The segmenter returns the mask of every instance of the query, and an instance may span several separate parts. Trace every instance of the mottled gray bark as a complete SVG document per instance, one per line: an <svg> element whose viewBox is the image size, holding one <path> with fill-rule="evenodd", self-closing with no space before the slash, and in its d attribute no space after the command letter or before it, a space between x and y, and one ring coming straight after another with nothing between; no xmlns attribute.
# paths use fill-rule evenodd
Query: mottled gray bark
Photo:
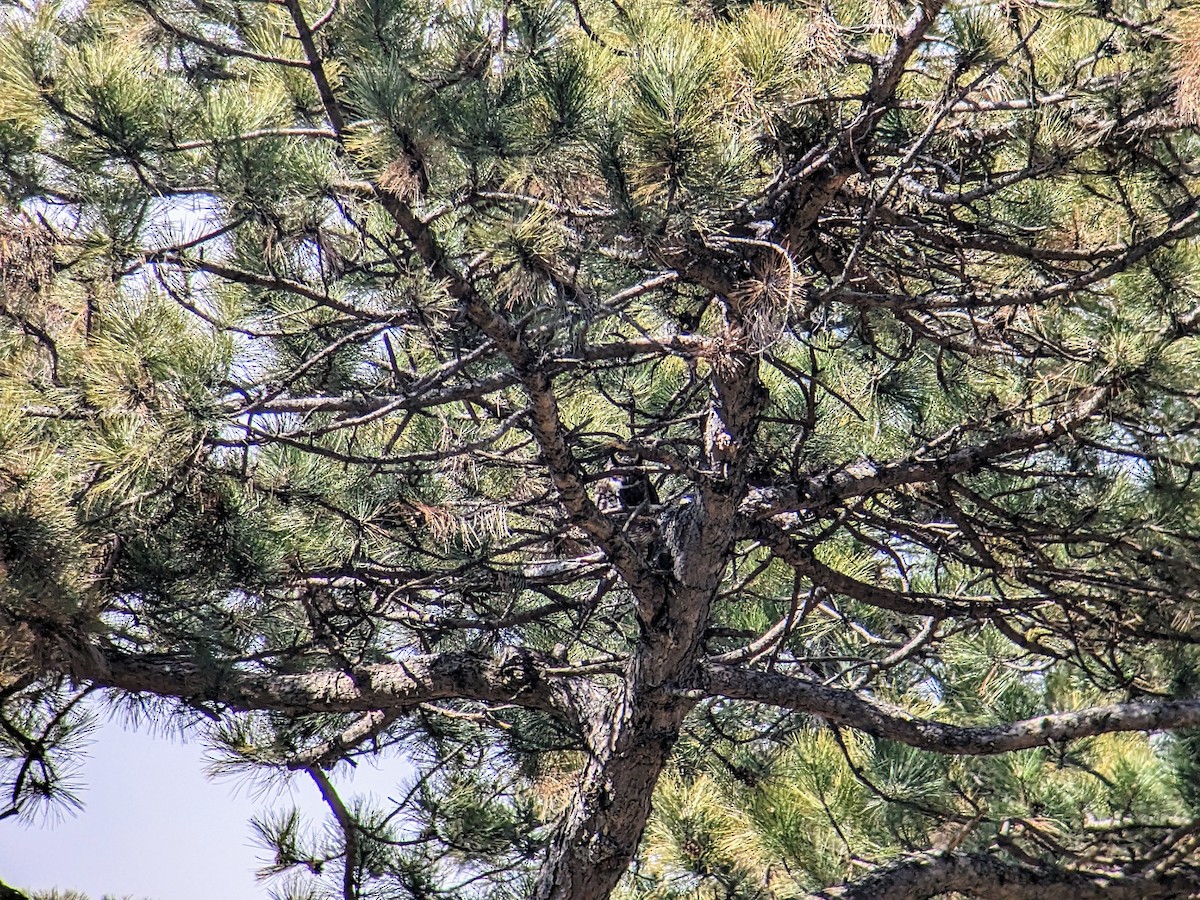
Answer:
<svg viewBox="0 0 1200 900"><path fill-rule="evenodd" d="M1128 876L1105 877L1053 868L1040 869L1012 864L984 854L934 852L910 856L847 884L811 894L805 900L923 900L954 892L979 900L1157 900L1192 898L1200 895L1200 875L1190 876L1182 875L1159 878Z"/></svg>
<svg viewBox="0 0 1200 900"><path fill-rule="evenodd" d="M415 656L396 663L365 666L350 673L334 669L293 675L201 667L190 661L105 653L75 654L62 671L80 682L137 693L149 693L200 702L209 701L234 710L268 710L297 713L328 712L352 712L397 709L433 700L458 699L513 704L572 718L576 701L567 678L548 675L545 670L555 661L541 658L530 652L511 649L490 657L463 651Z"/></svg>
<svg viewBox="0 0 1200 900"><path fill-rule="evenodd" d="M1015 722L986 726L961 726L912 716L904 710L854 692L787 675L712 665L704 671L704 693L736 699L748 700L800 711L880 737L929 751L960 755L990 755L1038 747L1109 733L1190 728L1200 726L1200 700L1149 701L1104 705L1076 711L1055 713Z"/></svg>
<svg viewBox="0 0 1200 900"><path fill-rule="evenodd" d="M624 681L609 709L597 710L588 760L569 809L557 829L538 878L535 900L601 900L609 896L631 861L649 817L654 788L694 700L670 692L668 684L695 673L711 605L722 580L735 538L737 499L743 491L746 452L762 400L757 360L747 354L731 354L716 376L706 427L706 457L712 476L693 500L677 509L661 529L670 569L657 577L661 588L635 591L641 634L626 670Z"/></svg>

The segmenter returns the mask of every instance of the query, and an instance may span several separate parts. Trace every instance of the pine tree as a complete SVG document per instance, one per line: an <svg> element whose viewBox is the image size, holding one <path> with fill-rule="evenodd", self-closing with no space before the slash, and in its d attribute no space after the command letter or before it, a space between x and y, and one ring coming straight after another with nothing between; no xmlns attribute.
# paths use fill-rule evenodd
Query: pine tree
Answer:
<svg viewBox="0 0 1200 900"><path fill-rule="evenodd" d="M329 807L330 829L288 812L258 820L273 896L295 898L928 898L1190 897L1200 895L1200 404L1195 373L1200 365L1200 8L1164 0L769 0L86 0L13 0L0 16L0 817L72 802L70 771L93 717L131 713L207 740L222 772L313 779ZM394 796L348 806L327 773L386 751L406 754L420 774Z"/></svg>

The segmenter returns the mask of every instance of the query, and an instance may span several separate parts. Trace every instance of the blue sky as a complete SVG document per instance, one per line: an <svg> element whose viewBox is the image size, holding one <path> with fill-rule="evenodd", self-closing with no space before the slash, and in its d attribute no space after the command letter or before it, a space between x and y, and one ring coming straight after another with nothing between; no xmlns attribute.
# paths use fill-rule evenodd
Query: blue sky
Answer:
<svg viewBox="0 0 1200 900"><path fill-rule="evenodd" d="M249 817L267 806L297 806L323 822L327 811L310 779L296 775L289 789L274 790L269 798L255 797L243 781L211 781L204 776L203 747L109 723L99 728L82 773L84 809L76 815L28 825L11 820L0 821L0 881L25 890L76 889L97 900L104 894L163 900L265 900L269 887L255 880L254 872L264 851L253 843ZM397 786L412 772L403 760L393 758L377 769L360 764L351 781L335 778L347 797L365 791L397 797Z"/></svg>

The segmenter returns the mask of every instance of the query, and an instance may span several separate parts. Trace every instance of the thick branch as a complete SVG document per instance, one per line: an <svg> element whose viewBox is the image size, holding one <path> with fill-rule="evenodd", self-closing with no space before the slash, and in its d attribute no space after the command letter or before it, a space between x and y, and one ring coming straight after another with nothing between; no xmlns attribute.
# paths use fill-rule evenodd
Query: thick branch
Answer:
<svg viewBox="0 0 1200 900"><path fill-rule="evenodd" d="M395 663L365 666L351 674L334 669L300 674L265 674L257 672L201 667L192 662L149 655L139 656L114 653L73 654L61 671L78 681L133 692L143 692L192 701L210 701L239 711L268 710L302 714L317 712L358 712L397 709L428 701L454 699L509 704L568 716L574 704L565 680L544 672L556 662L524 650L509 649L491 657L462 651L415 656Z"/></svg>
<svg viewBox="0 0 1200 900"><path fill-rule="evenodd" d="M344 135L346 128L345 118L325 68L325 63L315 43L313 32L306 20L299 0L285 0L285 4L296 28L298 37L309 63L309 68L333 130L339 137Z"/></svg>
<svg viewBox="0 0 1200 900"><path fill-rule="evenodd" d="M799 575L832 592L875 607L907 615L942 617L957 616L979 619L1003 610L1011 610L1015 604L965 599L950 599L928 594L898 591L860 581L836 570L818 560L811 547L804 545L770 522L760 521L750 523L741 529L741 536L758 541Z"/></svg>
<svg viewBox="0 0 1200 900"><path fill-rule="evenodd" d="M882 107L889 102L902 76L906 65L945 5L944 0L920 0L916 9L897 36L893 45L879 67L870 87L869 96L874 105Z"/></svg>
<svg viewBox="0 0 1200 900"><path fill-rule="evenodd" d="M910 856L848 884L811 894L806 900L922 900L954 892L982 900L1137 900L1195 897L1200 885L1200 875L1186 874L1153 879L1133 876L1108 877L1054 868L1036 868L1018 865L984 854L948 853L924 853Z"/></svg>
<svg viewBox="0 0 1200 900"><path fill-rule="evenodd" d="M747 670L709 664L703 675L703 689L707 694L762 703L803 712L880 737L928 751L956 755L990 755L1045 746L1102 734L1143 731L1149 732L1198 727L1200 723L1200 700L1147 701L1104 705L1071 712L1061 712L1005 724L985 726L963 726L914 717L903 709L849 690L830 687L814 681L781 674Z"/></svg>
<svg viewBox="0 0 1200 900"><path fill-rule="evenodd" d="M792 488L757 491L752 500L756 514L819 509L850 498L865 496L884 490L977 472L990 462L1014 454L1026 454L1059 439L1097 413L1118 390L1117 382L1085 389L1069 409L1047 422L1013 431L977 445L962 448L931 459L912 459L876 465L865 464L812 477Z"/></svg>
<svg viewBox="0 0 1200 900"><path fill-rule="evenodd" d="M821 509L845 500L907 485L932 482L980 471L988 464L1006 457L1028 454L1052 444L1098 415L1131 383L1133 379L1113 377L1101 383L1081 390L1063 412L1046 422L1014 430L977 445L965 447L931 458L921 452L906 460L876 465L867 463L811 477L793 487L756 490L745 508L756 515L772 515L783 512ZM1176 340L1192 333L1200 322L1200 306L1170 321L1155 334L1151 346L1160 351ZM1200 213L1187 216L1190 222Z"/></svg>
<svg viewBox="0 0 1200 900"><path fill-rule="evenodd" d="M471 283L448 265L431 229L396 195L381 191L378 198L412 243L431 274L446 283L448 292L458 301L467 319L490 339L509 360L530 400L532 433L540 451L541 460L550 475L563 506L574 522L584 529L609 558L631 589L641 608L653 607L662 601L663 584L615 522L601 513L586 492L585 479L569 445L545 360L531 349L515 326L492 308Z"/></svg>

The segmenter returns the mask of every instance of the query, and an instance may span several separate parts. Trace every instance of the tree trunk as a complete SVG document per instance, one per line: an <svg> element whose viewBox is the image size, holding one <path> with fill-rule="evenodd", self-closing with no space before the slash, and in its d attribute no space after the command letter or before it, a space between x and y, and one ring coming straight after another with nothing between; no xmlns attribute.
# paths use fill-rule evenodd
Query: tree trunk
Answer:
<svg viewBox="0 0 1200 900"><path fill-rule="evenodd" d="M632 860L650 814L654 788L680 732L683 719L694 704L667 688L696 678L705 630L734 545L737 503L744 487L744 464L755 418L766 396L758 381L758 362L751 355L732 353L716 371L706 430L706 457L712 475L695 497L659 519L659 539L671 559L670 572L663 575L667 589L657 592L654 605L639 596L638 617L642 632L622 685L607 716L601 711L579 787L557 831L539 875L534 900L603 900L610 895Z"/></svg>
<svg viewBox="0 0 1200 900"><path fill-rule="evenodd" d="M624 688L611 714L607 745L595 748L582 772L580 787L551 844L538 879L535 900L602 900L609 896L628 867L650 814L653 790L677 738L683 718L692 704L657 690L641 697Z"/></svg>

